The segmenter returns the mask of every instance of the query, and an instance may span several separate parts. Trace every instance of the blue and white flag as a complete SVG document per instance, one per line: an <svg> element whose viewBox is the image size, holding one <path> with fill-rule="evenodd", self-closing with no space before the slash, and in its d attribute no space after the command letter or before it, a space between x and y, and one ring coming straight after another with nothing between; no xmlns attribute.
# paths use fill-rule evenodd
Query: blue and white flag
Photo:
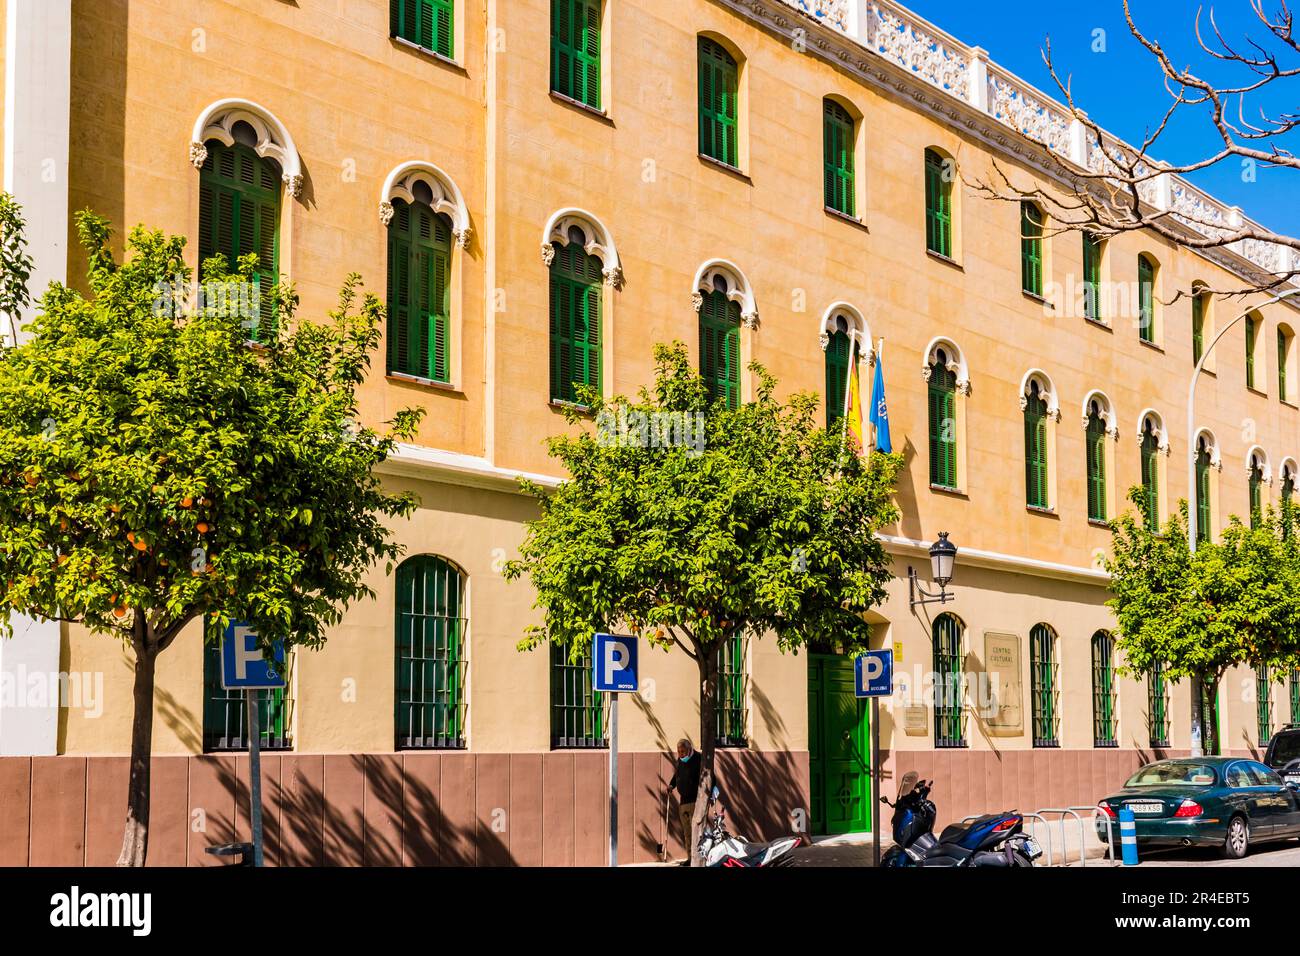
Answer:
<svg viewBox="0 0 1300 956"><path fill-rule="evenodd" d="M878 451L888 453L892 452L883 371L883 339L877 352L874 381L869 416L875 435L875 446Z"/></svg>

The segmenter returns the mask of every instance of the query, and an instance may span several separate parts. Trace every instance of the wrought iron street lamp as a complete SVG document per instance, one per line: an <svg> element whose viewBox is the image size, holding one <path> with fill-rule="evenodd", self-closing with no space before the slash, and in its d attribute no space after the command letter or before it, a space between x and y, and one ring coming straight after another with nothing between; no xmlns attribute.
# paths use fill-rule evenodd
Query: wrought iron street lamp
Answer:
<svg viewBox="0 0 1300 956"><path fill-rule="evenodd" d="M910 565L908 570L911 607L933 603L945 603L954 599L956 595L946 592L946 586L953 579L955 560L958 549L948 538L948 532L939 532L938 540L929 547L933 580L940 588L938 594L927 591L921 584L914 569Z"/></svg>

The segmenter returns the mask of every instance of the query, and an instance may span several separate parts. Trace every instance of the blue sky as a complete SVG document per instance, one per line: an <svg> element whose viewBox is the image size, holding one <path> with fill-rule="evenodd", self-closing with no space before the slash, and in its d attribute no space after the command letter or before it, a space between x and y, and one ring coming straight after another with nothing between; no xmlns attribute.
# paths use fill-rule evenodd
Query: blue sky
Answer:
<svg viewBox="0 0 1300 956"><path fill-rule="evenodd" d="M1071 76L1075 102L1103 127L1130 143L1139 143L1147 130L1159 122L1169 102L1157 63L1129 32L1120 0L1090 0L1084 3L1041 2L1032 6L1022 0L986 0L976 3L947 0L904 0L904 5L967 44L982 46L994 61L1054 96L1057 90L1041 58L1045 37L1050 36L1058 74ZM1294 236L1300 229L1300 171L1257 167L1255 182L1244 181L1240 159L1231 159L1191 177L1195 184L1272 229ZM1239 67L1228 73L1199 49L1193 32L1198 4L1193 0L1131 0L1134 19L1148 36L1157 39L1178 66L1191 65L1197 73L1222 85L1241 85L1245 70ZM1204 157L1222 143L1204 111L1182 107L1188 116L1168 129L1152 152L1156 157L1173 162L1187 162ZM1245 0L1221 0L1212 7L1221 33L1234 42L1248 35L1261 39L1267 34ZM1247 101L1247 115L1264 105L1273 115L1300 105L1300 79L1277 81L1269 96ZM1093 52L1095 30L1104 30L1104 52ZM1210 37L1207 3L1202 14L1203 35ZM1279 0L1264 0L1266 12L1275 12ZM1291 135L1290 148L1300 153L1300 136ZM1298 63L1293 53L1280 61L1284 66Z"/></svg>

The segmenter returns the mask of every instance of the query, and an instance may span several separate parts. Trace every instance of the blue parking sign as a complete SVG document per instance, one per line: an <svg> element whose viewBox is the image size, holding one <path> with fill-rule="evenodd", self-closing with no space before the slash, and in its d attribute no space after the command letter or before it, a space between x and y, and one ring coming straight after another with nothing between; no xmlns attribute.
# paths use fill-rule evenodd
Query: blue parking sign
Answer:
<svg viewBox="0 0 1300 956"><path fill-rule="evenodd" d="M609 693L634 692L638 690L638 641L636 637L598 634L594 636L592 657L593 665L593 690Z"/></svg>
<svg viewBox="0 0 1300 956"><path fill-rule="evenodd" d="M892 695L893 688L892 675L893 651L889 649L865 651L855 659L855 696L860 698L885 697Z"/></svg>
<svg viewBox="0 0 1300 956"><path fill-rule="evenodd" d="M284 666L285 657L283 645L278 642L274 645L274 665L265 659L257 635L249 625L231 621L224 630L221 645L222 672L221 685L225 690L248 689L279 689L285 687Z"/></svg>

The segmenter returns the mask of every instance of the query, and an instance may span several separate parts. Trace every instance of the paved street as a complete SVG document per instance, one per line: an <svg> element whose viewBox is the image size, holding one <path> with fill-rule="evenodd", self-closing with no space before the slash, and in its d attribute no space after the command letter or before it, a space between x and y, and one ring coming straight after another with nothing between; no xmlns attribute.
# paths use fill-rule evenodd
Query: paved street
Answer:
<svg viewBox="0 0 1300 956"><path fill-rule="evenodd" d="M1206 866L1227 867L1300 867L1300 844L1295 839L1278 843L1262 844L1253 848L1244 860L1224 860L1217 849L1197 848L1150 851L1142 856L1142 866L1173 867L1202 867Z"/></svg>

